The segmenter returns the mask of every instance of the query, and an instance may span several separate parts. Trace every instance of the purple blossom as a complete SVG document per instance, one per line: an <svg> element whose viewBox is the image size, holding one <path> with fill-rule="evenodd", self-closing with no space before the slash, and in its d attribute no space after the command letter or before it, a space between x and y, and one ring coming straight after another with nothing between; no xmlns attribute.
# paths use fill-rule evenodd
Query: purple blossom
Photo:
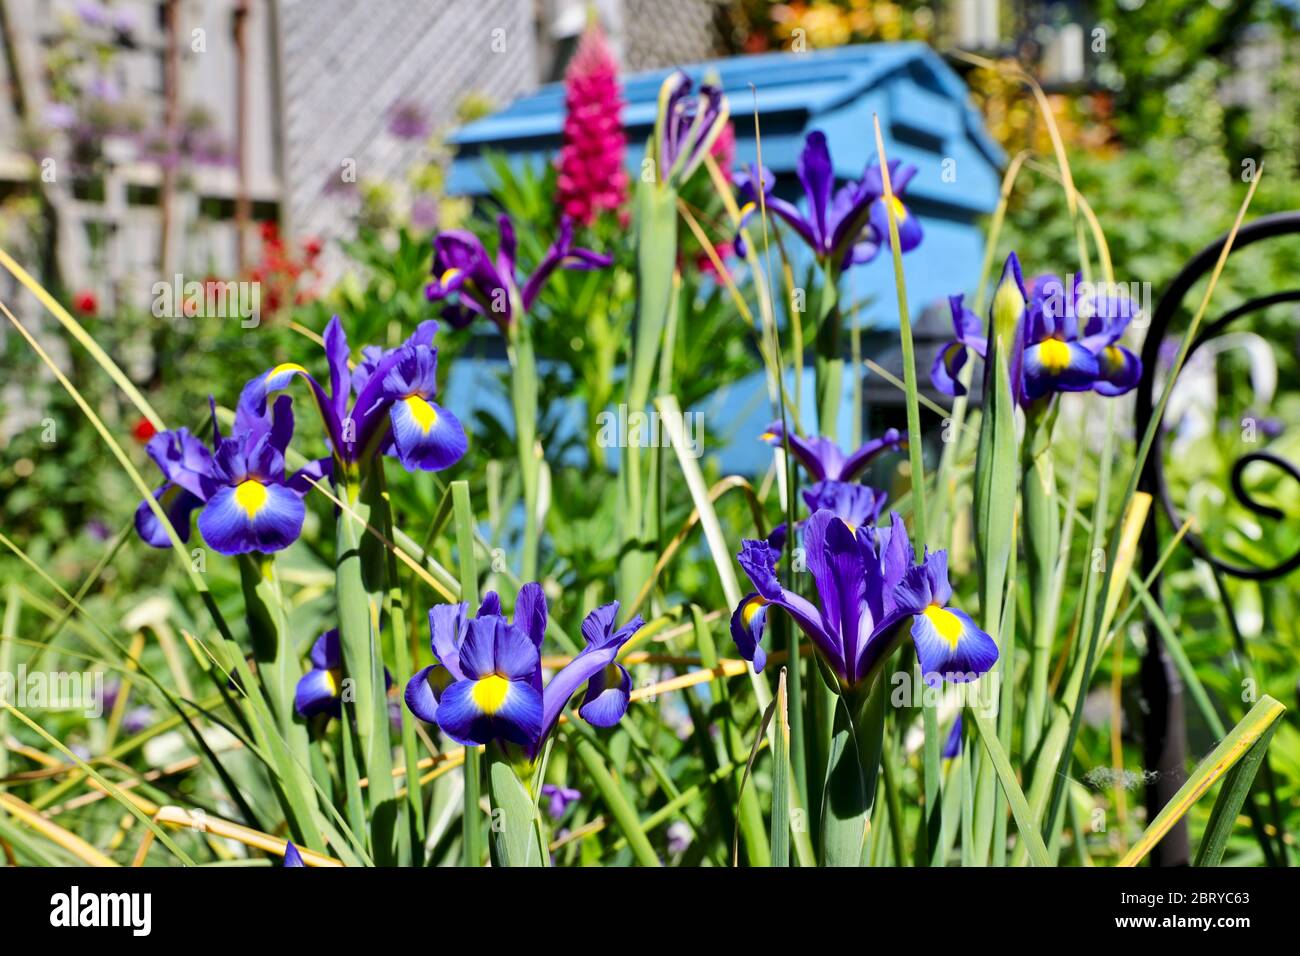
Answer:
<svg viewBox="0 0 1300 956"><path fill-rule="evenodd" d="M932 684L941 679L957 683L973 680L990 669L998 657L997 645L962 611L948 605L953 595L947 577L947 551L927 552L918 566L903 520L895 513L889 528L851 528L831 511L819 510L806 522L803 542L818 601L817 605L782 585L774 569L779 554L766 541L744 540L738 560L756 588L734 609L730 632L741 654L761 672L767 657L762 642L769 607L781 607L808 637L844 691L868 683L895 647L906 622L911 621L910 631L925 679Z"/></svg>

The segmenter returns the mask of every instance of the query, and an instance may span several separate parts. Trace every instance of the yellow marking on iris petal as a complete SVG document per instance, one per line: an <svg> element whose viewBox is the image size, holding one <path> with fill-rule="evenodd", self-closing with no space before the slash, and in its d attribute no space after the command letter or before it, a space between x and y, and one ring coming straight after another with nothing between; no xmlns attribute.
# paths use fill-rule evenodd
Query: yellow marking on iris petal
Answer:
<svg viewBox="0 0 1300 956"><path fill-rule="evenodd" d="M949 644L951 650L956 650L963 632L963 623L957 616L947 609L932 604L923 611L924 617L931 623L939 637Z"/></svg>
<svg viewBox="0 0 1300 956"><path fill-rule="evenodd" d="M895 217L896 221L901 222L906 219L908 215L908 211L899 198L895 195L891 195L887 201L892 209Z"/></svg>
<svg viewBox="0 0 1300 956"><path fill-rule="evenodd" d="M339 692L341 676L341 668L332 668L325 671L325 683L331 697L335 697L339 696Z"/></svg>
<svg viewBox="0 0 1300 956"><path fill-rule="evenodd" d="M756 204L752 201L750 201L741 206L739 212L740 218L742 219L756 208Z"/></svg>
<svg viewBox="0 0 1300 956"><path fill-rule="evenodd" d="M453 267L446 270L440 277L440 284L445 285L457 277L462 274L462 270L458 268Z"/></svg>
<svg viewBox="0 0 1300 956"><path fill-rule="evenodd" d="M234 497L235 502L246 515L250 518L254 517L264 507L269 496L265 486L253 479L249 479L242 482L235 488Z"/></svg>
<svg viewBox="0 0 1300 956"><path fill-rule="evenodd" d="M433 427L437 424L438 418L437 412L432 405L420 396L409 396L403 400L412 417L423 433L427 435Z"/></svg>
<svg viewBox="0 0 1300 956"><path fill-rule="evenodd" d="M283 363L271 369L266 375L266 380L270 380L286 372L291 372L307 374L307 370L301 365L297 363Z"/></svg>
<svg viewBox="0 0 1300 956"><path fill-rule="evenodd" d="M762 607L764 607L768 602L760 596L755 596L746 603L742 612L742 620L744 625L748 630L752 625L752 621Z"/></svg>
<svg viewBox="0 0 1300 956"><path fill-rule="evenodd" d="M841 520L851 533L856 534L857 527L855 524L844 519Z"/></svg>
<svg viewBox="0 0 1300 956"><path fill-rule="evenodd" d="M768 431L763 433L759 436L759 440L764 441L769 441L774 440L778 437L774 432Z"/></svg>
<svg viewBox="0 0 1300 956"><path fill-rule="evenodd" d="M509 693L510 683L507 679L496 674L492 674L475 682L471 692L472 699L483 714L492 715L501 709Z"/></svg>
<svg viewBox="0 0 1300 956"><path fill-rule="evenodd" d="M1040 361L1047 370L1054 373L1058 373L1068 368L1071 362L1071 354L1069 346L1062 341L1054 338L1049 338L1040 344Z"/></svg>
<svg viewBox="0 0 1300 956"><path fill-rule="evenodd" d="M1103 354L1108 371L1116 371L1123 367L1123 355L1121 351L1117 346L1112 345L1105 348Z"/></svg>

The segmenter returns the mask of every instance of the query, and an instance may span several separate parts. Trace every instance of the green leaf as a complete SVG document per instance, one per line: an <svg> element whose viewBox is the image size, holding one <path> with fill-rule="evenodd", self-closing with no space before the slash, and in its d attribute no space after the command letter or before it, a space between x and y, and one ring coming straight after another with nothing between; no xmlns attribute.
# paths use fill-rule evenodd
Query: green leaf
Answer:
<svg viewBox="0 0 1300 956"><path fill-rule="evenodd" d="M595 783L607 808L618 824L639 864L645 866L658 867L660 862L635 811L628 801L620 786L608 769L600 752L590 740L578 738L575 751L587 772Z"/></svg>
<svg viewBox="0 0 1300 956"><path fill-rule="evenodd" d="M770 830L770 844L773 867L785 867L789 866L790 844L790 789L791 771L789 759L790 729L787 697L786 668L781 668L774 702L777 723L772 761L772 794Z"/></svg>
<svg viewBox="0 0 1300 956"><path fill-rule="evenodd" d="M500 746L494 744L488 748L488 777L490 798L493 811L491 846L493 866L530 867L549 865L549 853L544 848L541 825L536 801L520 777L520 770ZM524 767L522 772L528 772L530 768Z"/></svg>
<svg viewBox="0 0 1300 956"><path fill-rule="evenodd" d="M451 487L459 564L461 599L467 602L477 602L479 592L474 547L474 523L467 481L459 480L451 483ZM464 865L478 868L483 862L483 849L479 802L482 772L480 754L477 748L466 747L463 771L464 786L462 820L462 846Z"/></svg>
<svg viewBox="0 0 1300 956"><path fill-rule="evenodd" d="M1048 867L1052 865L1050 857L1036 826L1026 798L997 736L996 727L978 705L967 707L966 712L972 716L977 727L980 737L997 773L1017 824L1022 844L1026 847L1030 859L1035 866Z"/></svg>
<svg viewBox="0 0 1300 956"><path fill-rule="evenodd" d="M1266 739L1287 708L1266 694L1199 765L1184 784L1150 824L1118 865L1124 867L1136 866L1177 822L1188 812L1193 804L1252 750L1259 741ZM1214 809L1219 812L1219 818L1212 817L1208 837L1211 845L1201 851L1211 860L1220 859L1227 834L1222 828L1230 828L1262 757L1262 750L1254 759L1254 767L1230 783L1228 799L1217 802ZM1230 806L1235 799L1236 807Z"/></svg>
<svg viewBox="0 0 1300 956"><path fill-rule="evenodd" d="M1259 768L1267 753L1267 749L1277 725L1272 723L1227 775L1215 803L1194 864L1209 867L1220 865L1225 848Z"/></svg>
<svg viewBox="0 0 1300 956"><path fill-rule="evenodd" d="M837 696L828 768L821 810L823 866L862 866L868 824L877 788L876 784L883 744L885 703L888 695L887 682L879 678L869 691L861 689L852 694Z"/></svg>

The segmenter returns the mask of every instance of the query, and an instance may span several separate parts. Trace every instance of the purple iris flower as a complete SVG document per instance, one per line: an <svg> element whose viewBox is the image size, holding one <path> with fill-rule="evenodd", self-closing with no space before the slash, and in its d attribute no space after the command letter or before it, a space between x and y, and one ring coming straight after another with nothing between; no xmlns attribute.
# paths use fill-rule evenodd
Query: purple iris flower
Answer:
<svg viewBox="0 0 1300 956"><path fill-rule="evenodd" d="M738 234L750 217L763 208L785 221L820 259L842 268L871 261L889 242L888 213L879 165L869 165L859 181L850 181L836 190L834 169L824 133L816 129L808 134L796 170L806 198L807 214L801 213L795 205L772 194L776 179L770 171L752 166L735 176L742 208ZM923 237L921 226L899 198L916 173L916 168L893 159L889 165L893 201L902 252L917 248ZM737 234L737 253L745 255L744 240Z"/></svg>
<svg viewBox="0 0 1300 956"><path fill-rule="evenodd" d="M542 795L547 801L547 812L553 819L558 820L563 817L569 805L581 799L582 794L579 790L552 784L543 784L541 791Z"/></svg>
<svg viewBox="0 0 1300 956"><path fill-rule="evenodd" d="M407 470L440 471L458 462L467 449L467 437L457 417L435 402L437 348L432 343L439 325L433 320L423 322L403 344L390 350L368 347L354 369L349 368L350 348L338 317L334 316L325 330L324 345L331 378L328 391L299 363L283 363L247 383L238 404L243 413L253 417L265 406L268 395L287 387L294 375L307 379L335 456L344 462L355 462L377 453L394 453Z"/></svg>
<svg viewBox="0 0 1300 956"><path fill-rule="evenodd" d="M494 739L517 744L535 758L573 693L587 685L578 715L597 727L616 725L627 709L631 688L630 674L615 659L623 644L645 624L639 615L616 630L617 601L590 612L581 625L586 647L542 687L541 649L548 618L547 602L539 584L529 582L520 589L513 623L502 614L498 594L488 591L475 619L468 618L466 603L437 605L429 611L431 643L437 662L415 673L406 686L405 697L408 708L423 721L437 724L449 737L466 746L485 744Z"/></svg>
<svg viewBox="0 0 1300 956"><path fill-rule="evenodd" d="M800 462L814 481L850 482L865 469L873 459L886 450L900 446L906 441L906 434L891 428L880 437L866 442L847 456L834 441L820 437L802 438L794 434L789 435L789 450ZM784 427L779 420L771 423L759 438L773 447L784 447L786 436Z"/></svg>
<svg viewBox="0 0 1300 956"><path fill-rule="evenodd" d="M1028 285L1027 305L1024 316L1022 400L1027 404L1056 392L1091 390L1098 377L1099 369L1096 355L1080 341L1077 316L1065 297L1064 287L1056 276L1045 275L1034 278Z"/></svg>
<svg viewBox="0 0 1300 956"><path fill-rule="evenodd" d="M693 94L693 82L685 72L678 68L661 85L654 141L657 145L661 182L682 183L688 179L709 152L728 120L729 107L720 87L713 83L702 83L697 94Z"/></svg>
<svg viewBox="0 0 1300 956"><path fill-rule="evenodd" d="M1103 396L1116 396L1124 394L1136 387L1142 373L1141 361L1131 350L1119 344L1119 340L1140 311L1138 305L1124 291L1102 288L1085 293L1081 290L1075 297L1075 313L1081 325L1080 331L1082 344L1097 356L1098 373L1092 389Z"/></svg>
<svg viewBox="0 0 1300 956"><path fill-rule="evenodd" d="M613 258L573 246L573 223L567 216L561 218L557 237L531 275L520 286L516 263L517 243L513 225L506 215L498 218L499 240L495 261L489 256L478 237L466 230L453 230L440 233L434 240L433 280L425 287L426 299L437 302L455 294L456 301L445 309L443 315L455 327L464 328L477 316L488 316L505 333L511 324L530 309L550 275L559 268L589 271L610 266Z"/></svg>
<svg viewBox="0 0 1300 956"><path fill-rule="evenodd" d="M1128 294L1103 287L1094 290L1072 280L1068 285L1055 275L1042 275L1024 283L1017 256L1012 252L1005 264L999 290L1012 305L1019 297L1019 317L1012 357L1012 378L1019 404L1026 406L1060 392L1092 390L1107 396L1122 395L1135 387L1142 373L1141 362L1135 354L1118 342L1139 310ZM988 345L979 318L966 308L960 294L949 298L955 337L939 351L931 368L932 382L939 391L952 396L966 394L958 378L970 351L985 359Z"/></svg>
<svg viewBox="0 0 1300 956"><path fill-rule="evenodd" d="M820 606L781 586L774 567L779 554L765 541L745 540L738 560L757 589L741 600L731 619L731 634L742 656L753 662L756 671L761 671L767 656L761 644L769 606L785 609L837 677L843 691L867 683L895 647L903 625L911 619L910 631L925 679L933 685L941 679L956 683L971 681L990 669L998 656L997 645L963 612L948 605L952 592L947 577L947 551L928 552L918 566L903 521L895 512L890 528L853 530L830 511L820 510L809 519L804 529L804 543Z"/></svg>
<svg viewBox="0 0 1300 956"><path fill-rule="evenodd" d="M967 391L958 378L967 361L969 349L981 359L986 358L987 340L983 334L983 323L971 310L965 307L963 294L949 296L949 304L956 338L939 350L931 369L931 380L939 391L950 396L966 395Z"/></svg>
<svg viewBox="0 0 1300 956"><path fill-rule="evenodd" d="M962 717L960 711L955 718L951 729L940 756L944 759L953 759L960 755L962 750L962 738L963 724Z"/></svg>
<svg viewBox="0 0 1300 956"><path fill-rule="evenodd" d="M322 473L322 463L315 462L288 478L283 455L294 430L291 398L281 395L271 414L242 410L229 437L222 437L213 406L214 453L185 428L160 432L145 447L167 480L154 494L182 541L189 539L191 513L201 508L198 525L206 543L218 553L229 556L253 552L270 553L289 547L299 536L305 513L302 498L310 487L309 479ZM171 544L166 532L147 502L141 502L135 513L135 525L140 537L153 547L164 548Z"/></svg>
<svg viewBox="0 0 1300 956"><path fill-rule="evenodd" d="M343 685L343 662L338 629L332 629L321 634L313 644L309 656L311 667L296 685L294 704L296 712L307 719L322 713L335 718L341 716ZM385 667L386 690L392 683L392 676Z"/></svg>
<svg viewBox="0 0 1300 956"><path fill-rule="evenodd" d="M305 863L300 853L292 842L287 842L285 848L282 867L305 867Z"/></svg>
<svg viewBox="0 0 1300 956"><path fill-rule="evenodd" d="M802 496L811 514L821 510L828 510L845 522L852 530L876 523L887 498L884 492L858 483L829 480L822 480L802 490ZM771 532L767 539L770 545L778 550L783 549L787 532L786 524L782 523ZM806 521L799 521L797 527L802 528Z"/></svg>

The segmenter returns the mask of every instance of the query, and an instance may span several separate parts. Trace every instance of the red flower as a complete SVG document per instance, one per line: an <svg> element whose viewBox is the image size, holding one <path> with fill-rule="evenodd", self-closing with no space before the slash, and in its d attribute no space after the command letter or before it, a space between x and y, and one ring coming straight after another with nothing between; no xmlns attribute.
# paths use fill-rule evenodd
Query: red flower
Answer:
<svg viewBox="0 0 1300 956"><path fill-rule="evenodd" d="M140 417L132 428L132 434L135 439L142 443L147 443L157 432L157 428L146 418Z"/></svg>
<svg viewBox="0 0 1300 956"><path fill-rule="evenodd" d="M78 293L74 299L74 308L80 313L87 316L96 316L98 309L98 305L97 298L94 293L88 290L85 290Z"/></svg>
<svg viewBox="0 0 1300 956"><path fill-rule="evenodd" d="M593 22L583 35L565 74L565 93L566 116L563 129L563 144L558 158L557 199L561 211L583 225L590 224L599 211L619 209L627 199L628 180L624 165L626 142L621 116L623 104L616 61L599 26Z"/></svg>

